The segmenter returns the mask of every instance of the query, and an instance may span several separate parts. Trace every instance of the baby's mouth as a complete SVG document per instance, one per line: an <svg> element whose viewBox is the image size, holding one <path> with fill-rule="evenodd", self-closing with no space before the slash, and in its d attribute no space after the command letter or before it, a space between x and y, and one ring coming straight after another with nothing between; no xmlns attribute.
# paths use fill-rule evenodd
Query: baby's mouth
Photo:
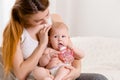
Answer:
<svg viewBox="0 0 120 80"><path fill-rule="evenodd" d="M58 46L59 49L64 46L62 43L59 43Z"/></svg>
<svg viewBox="0 0 120 80"><path fill-rule="evenodd" d="M59 43L58 46L59 50L62 51L66 49L66 45L65 47L62 43Z"/></svg>

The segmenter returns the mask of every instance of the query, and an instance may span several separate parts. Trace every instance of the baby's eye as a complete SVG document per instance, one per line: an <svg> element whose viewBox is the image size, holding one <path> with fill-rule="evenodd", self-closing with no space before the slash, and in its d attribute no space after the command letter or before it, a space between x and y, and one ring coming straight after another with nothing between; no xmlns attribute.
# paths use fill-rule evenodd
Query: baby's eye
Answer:
<svg viewBox="0 0 120 80"><path fill-rule="evenodd" d="M63 35L62 38L63 38L67 37Z"/></svg>
<svg viewBox="0 0 120 80"><path fill-rule="evenodd" d="M54 38L57 38L57 36L54 36Z"/></svg>

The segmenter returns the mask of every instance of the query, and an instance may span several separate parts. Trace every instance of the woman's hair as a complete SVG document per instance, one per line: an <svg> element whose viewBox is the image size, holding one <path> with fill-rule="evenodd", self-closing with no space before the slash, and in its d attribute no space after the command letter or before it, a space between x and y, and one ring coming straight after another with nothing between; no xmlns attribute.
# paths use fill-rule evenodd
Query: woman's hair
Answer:
<svg viewBox="0 0 120 80"><path fill-rule="evenodd" d="M22 36L23 29L25 25L26 21L25 23L25 19L28 18L25 16L32 16L32 14L36 14L39 11L44 11L48 8L49 4L49 1L47 0L16 0L16 1L13 7L11 12L11 16L10 20L5 29L3 35L3 42L2 47L3 45L2 51L3 55L2 53L4 68L6 76L12 69L13 65L13 60L17 47L18 43L20 40L21 34Z"/></svg>

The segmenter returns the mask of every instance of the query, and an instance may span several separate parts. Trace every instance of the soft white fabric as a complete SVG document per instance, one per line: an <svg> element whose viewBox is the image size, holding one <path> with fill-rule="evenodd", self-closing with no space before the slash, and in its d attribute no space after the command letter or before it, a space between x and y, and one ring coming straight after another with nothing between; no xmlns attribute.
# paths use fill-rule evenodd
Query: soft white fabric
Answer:
<svg viewBox="0 0 120 80"><path fill-rule="evenodd" d="M71 64L59 63L61 64L59 64L56 66L50 69L49 68L51 75L55 76L60 68L63 66L71 66Z"/></svg>
<svg viewBox="0 0 120 80"><path fill-rule="evenodd" d="M23 52L23 55L24 59L28 58L31 54L32 56L32 53L34 50L38 45L38 41L35 40L31 38L31 37L27 31L28 30L24 29L21 37L21 48Z"/></svg>
<svg viewBox="0 0 120 80"><path fill-rule="evenodd" d="M109 79L107 80L120 80L120 38L115 38L99 37L75 37L71 38L72 41L75 46L84 51L85 55L85 56L82 61L82 72L85 73L83 72L90 73L100 73L104 75Z"/></svg>

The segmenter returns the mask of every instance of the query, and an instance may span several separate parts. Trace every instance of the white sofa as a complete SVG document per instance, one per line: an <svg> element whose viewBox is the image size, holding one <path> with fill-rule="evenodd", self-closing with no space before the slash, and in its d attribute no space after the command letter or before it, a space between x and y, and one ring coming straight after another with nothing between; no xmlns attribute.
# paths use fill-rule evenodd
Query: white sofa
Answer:
<svg viewBox="0 0 120 80"><path fill-rule="evenodd" d="M82 61L82 73L98 73L102 74L108 78L108 80L120 80L120 38L116 38L100 37L74 37L70 39L72 40L72 41L75 46L84 51L85 55L85 56Z"/></svg>

